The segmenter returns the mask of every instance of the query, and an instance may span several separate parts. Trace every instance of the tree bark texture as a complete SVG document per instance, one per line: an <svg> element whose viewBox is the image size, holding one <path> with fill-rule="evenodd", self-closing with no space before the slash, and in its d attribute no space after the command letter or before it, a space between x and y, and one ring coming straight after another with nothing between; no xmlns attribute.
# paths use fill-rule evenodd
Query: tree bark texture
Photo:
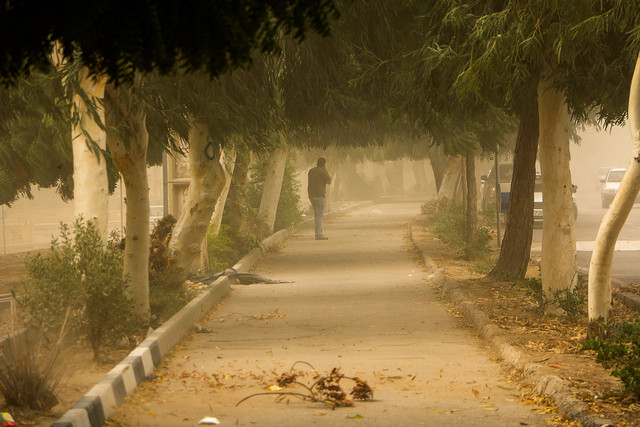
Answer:
<svg viewBox="0 0 640 427"><path fill-rule="evenodd" d="M590 263L588 290L588 315L590 321L603 320L608 320L611 307L611 269L615 245L620 232L632 208L640 188L640 55L635 67L631 85L628 112L628 119L632 140L632 150L629 165L617 192L599 227Z"/></svg>
<svg viewBox="0 0 640 427"><path fill-rule="evenodd" d="M466 239L467 245L471 245L475 239L478 221L477 196L477 187L475 173L475 155L472 153L467 153L465 157L466 192ZM472 255L468 251L467 257L468 259Z"/></svg>
<svg viewBox="0 0 640 427"><path fill-rule="evenodd" d="M412 167L416 184L416 192L423 193L427 191L427 187L428 183L426 173L424 162L423 160L416 160L412 162Z"/></svg>
<svg viewBox="0 0 640 427"><path fill-rule="evenodd" d="M530 258L533 227L534 191L535 185L535 167L538 145L539 126L537 101L535 94L521 112L513 160L513 171L508 212L505 231L498 260L492 271L486 276L486 280L497 281L515 280L524 278Z"/></svg>
<svg viewBox="0 0 640 427"><path fill-rule="evenodd" d="M107 84L109 102L108 106L114 109L113 113L108 113L106 118L108 133L107 141L112 157L122 176L126 192L126 239L124 265L124 270L129 279L129 291L134 304L134 312L145 320L150 317L148 274L149 250L149 188L146 162L148 142L148 133L146 127L146 115L144 105L134 106L132 93L126 93L124 87L117 88L112 84ZM127 132L114 132L112 126L116 124L116 114L125 121ZM136 76L132 92L140 92L142 84L142 77Z"/></svg>
<svg viewBox="0 0 640 427"><path fill-rule="evenodd" d="M243 207L246 205L246 189L249 182L249 174L250 154L245 152L237 152L234 170L228 197L228 217L231 228L241 234L246 234L248 230L247 222Z"/></svg>
<svg viewBox="0 0 640 427"><path fill-rule="evenodd" d="M225 177L224 170L219 160L219 155L215 146L209 143L209 130L206 124L196 121L192 124L189 134L189 160L191 177L189 187L186 193L183 208L174 227L169 245L171 267L180 270L176 276L175 285L180 284L194 268L197 268L202 243L205 237L214 210L218 199L225 185Z"/></svg>
<svg viewBox="0 0 640 427"><path fill-rule="evenodd" d="M107 167L103 152L106 148L106 133L103 127L96 122L96 118L91 114L91 110L97 115L97 119L101 121L104 127L104 109L102 103L104 96L106 81L106 77L94 78L89 77L87 68L83 68L80 72L80 86L84 90L86 98L77 93L73 97L73 106L78 115L78 122L73 125L72 132L72 142L74 173L74 217L82 216L86 220L93 221L102 238L106 242L108 231L108 184Z"/></svg>
<svg viewBox="0 0 640 427"><path fill-rule="evenodd" d="M268 160L267 165L264 185L259 210L259 217L265 220L266 230L267 235L273 233L278 205L280 197L287 158L287 150L284 148L276 148L271 153Z"/></svg>
<svg viewBox="0 0 640 427"><path fill-rule="evenodd" d="M440 189L448 164L448 160L440 146L434 145L428 149L428 154L431 165L433 172L435 183L436 189L436 193L439 193Z"/></svg>
<svg viewBox="0 0 640 427"><path fill-rule="evenodd" d="M444 174L441 185L440 185L437 197L439 205L445 207L449 205L456 197L460 190L459 185L461 174L461 159L458 157L451 157L448 161L448 165Z"/></svg>
<svg viewBox="0 0 640 427"><path fill-rule="evenodd" d="M224 212L230 189L236 160L236 152L234 148L226 149L221 156L220 161L221 165L222 165L225 177L225 185L217 201L210 224L209 229L215 233L218 233L220 229Z"/></svg>
<svg viewBox="0 0 640 427"><path fill-rule="evenodd" d="M548 294L561 289L571 289L577 282L577 271L575 225L572 197L572 186L570 168L570 149L569 128L570 118L563 94L552 87L549 81L541 79L538 89L539 115L540 126L539 137L539 151L543 191L543 210L544 214L543 225L541 271L543 288Z"/></svg>

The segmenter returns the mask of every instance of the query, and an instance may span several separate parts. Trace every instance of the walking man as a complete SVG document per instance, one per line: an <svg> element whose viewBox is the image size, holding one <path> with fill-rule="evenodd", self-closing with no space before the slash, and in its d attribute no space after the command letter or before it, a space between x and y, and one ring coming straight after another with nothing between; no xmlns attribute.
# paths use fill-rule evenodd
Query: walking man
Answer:
<svg viewBox="0 0 640 427"><path fill-rule="evenodd" d="M326 158L320 157L317 161L317 166L309 170L308 175L308 195L314 210L315 224L315 240L327 240L328 238L323 234L322 227L322 223L324 214L325 204L326 185L331 183L331 178L326 169Z"/></svg>

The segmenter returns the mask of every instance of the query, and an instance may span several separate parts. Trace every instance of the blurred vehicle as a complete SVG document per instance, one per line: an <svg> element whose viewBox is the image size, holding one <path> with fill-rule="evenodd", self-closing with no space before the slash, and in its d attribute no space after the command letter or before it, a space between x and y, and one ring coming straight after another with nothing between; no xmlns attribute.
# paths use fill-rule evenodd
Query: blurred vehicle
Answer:
<svg viewBox="0 0 640 427"><path fill-rule="evenodd" d="M534 219L534 226L539 226L542 224L543 216L543 195L541 174L537 173L535 178L534 197L534 209L533 213ZM577 186L572 184L572 197L574 218L577 219L578 211L575 194L577 190Z"/></svg>
<svg viewBox="0 0 640 427"><path fill-rule="evenodd" d="M597 176L596 189L597 191L601 192L603 188L603 184L606 177L609 172L612 168L610 167L601 167L597 169L596 178Z"/></svg>
<svg viewBox="0 0 640 427"><path fill-rule="evenodd" d="M608 209L619 188L623 177L626 171L626 168L611 168L605 178L601 181L603 185L601 191L602 207ZM636 198L635 203L640 203L640 193Z"/></svg>
<svg viewBox="0 0 640 427"><path fill-rule="evenodd" d="M481 182L480 194L481 202L481 210L487 210L490 206L495 206L496 200L496 176L493 166L487 175L481 175ZM508 211L509 199L513 169L513 163L499 163L498 168L499 172L498 177L501 196L501 213L505 213Z"/></svg>

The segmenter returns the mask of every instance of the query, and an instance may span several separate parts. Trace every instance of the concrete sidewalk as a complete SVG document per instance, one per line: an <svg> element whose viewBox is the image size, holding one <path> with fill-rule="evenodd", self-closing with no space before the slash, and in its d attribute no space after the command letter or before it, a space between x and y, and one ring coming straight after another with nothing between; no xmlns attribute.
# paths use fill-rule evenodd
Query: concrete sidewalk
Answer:
<svg viewBox="0 0 640 427"><path fill-rule="evenodd" d="M206 416L216 417L224 425L296 426L323 425L411 426L418 425L488 426L547 425L543 416L521 402L517 386L504 377L485 344L448 311L430 285L420 264L415 258L407 241L409 219L419 213L419 203L398 202L369 206L327 221L324 228L329 241L314 241L310 228L288 239L278 253L265 257L253 271L269 278L295 281L290 284L235 286L230 297L222 301L200 325L202 329L182 342L157 371L157 379L143 382L135 394L112 415L111 420L122 425L179 426L195 425ZM265 392L280 374L288 371L295 361L306 361L323 374L337 366L345 376L356 376L368 382L374 391L374 402L356 401L354 407L331 410L326 405L287 397L278 403L273 396L255 396L236 407L238 401L254 393ZM310 385L314 379L307 377L299 380ZM290 390L303 393L305 389L298 387Z"/></svg>

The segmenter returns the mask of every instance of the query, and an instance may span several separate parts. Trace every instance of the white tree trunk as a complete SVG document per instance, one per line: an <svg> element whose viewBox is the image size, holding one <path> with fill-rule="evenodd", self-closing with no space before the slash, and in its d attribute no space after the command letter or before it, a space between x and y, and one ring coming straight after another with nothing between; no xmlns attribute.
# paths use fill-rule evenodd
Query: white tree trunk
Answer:
<svg viewBox="0 0 640 427"><path fill-rule="evenodd" d="M552 88L547 80L541 80L538 87L539 111L539 152L543 189L543 209L544 213L542 247L541 270L543 289L548 293L561 289L572 288L577 281L576 247L572 195L572 186L570 168L570 147L569 130L570 118L563 94Z"/></svg>
<svg viewBox="0 0 640 427"><path fill-rule="evenodd" d="M590 263L588 291L588 310L589 320L608 320L611 303L611 268L615 245L620 232L632 208L640 188L640 55L635 68L630 91L628 114L628 120L633 144L631 156L627 170L612 203L601 222L597 235Z"/></svg>
<svg viewBox="0 0 640 427"><path fill-rule="evenodd" d="M421 193L426 192L427 186L427 177L424 162L424 160L416 160L412 162L412 167L416 183L415 188L417 192Z"/></svg>
<svg viewBox="0 0 640 427"><path fill-rule="evenodd" d="M74 173L74 216L77 217L81 215L84 219L93 221L97 228L102 238L106 242L108 231L108 182L106 161L101 150L106 150L106 133L94 119L90 113L89 108L83 99L78 93L73 95L73 106L78 115L78 122L72 127L72 142ZM80 84L86 95L94 105L95 110L104 125L104 110L102 105L107 77L89 78L87 69L81 69L80 74Z"/></svg>
<svg viewBox="0 0 640 427"><path fill-rule="evenodd" d="M450 202L454 200L459 190L459 184L461 177L461 161L460 157L451 157L449 159L447 168L444 174L442 182L437 197L440 206L448 206Z"/></svg>
<svg viewBox="0 0 640 427"><path fill-rule="evenodd" d="M210 224L209 229L216 233L220 230L223 215L230 188L236 161L236 152L233 148L225 151L221 157L220 162L224 170L225 180L224 187L217 201Z"/></svg>
<svg viewBox="0 0 640 427"><path fill-rule="evenodd" d="M288 153L285 148L277 148L271 152L267 165L265 180L259 210L259 217L264 219L267 227L266 234L271 234L274 229L276 214L280 197Z"/></svg>
<svg viewBox="0 0 640 427"><path fill-rule="evenodd" d="M171 266L182 270L182 274L175 277L180 280L187 277L198 259L202 242L205 237L212 214L225 183L223 167L218 159L217 152L212 156L211 150L207 148L209 132L208 128L203 122L194 122L189 133L189 158L191 178L181 213L173 230L169 246Z"/></svg>
<svg viewBox="0 0 640 427"><path fill-rule="evenodd" d="M148 133L146 127L146 114L144 105L132 106L131 95L127 100L122 88L117 89L110 84L108 88L112 107L119 109L127 126L127 131L120 133L111 133L107 139L111 154L122 176L126 191L126 237L124 267L125 272L129 280L129 291L134 304L134 310L136 314L145 319L149 319L150 314L148 272L149 250L149 188L146 162L148 143ZM140 91L142 84L142 77L136 76L133 90ZM107 126L114 126L112 114L107 114ZM121 135L128 139L126 143L119 136Z"/></svg>

